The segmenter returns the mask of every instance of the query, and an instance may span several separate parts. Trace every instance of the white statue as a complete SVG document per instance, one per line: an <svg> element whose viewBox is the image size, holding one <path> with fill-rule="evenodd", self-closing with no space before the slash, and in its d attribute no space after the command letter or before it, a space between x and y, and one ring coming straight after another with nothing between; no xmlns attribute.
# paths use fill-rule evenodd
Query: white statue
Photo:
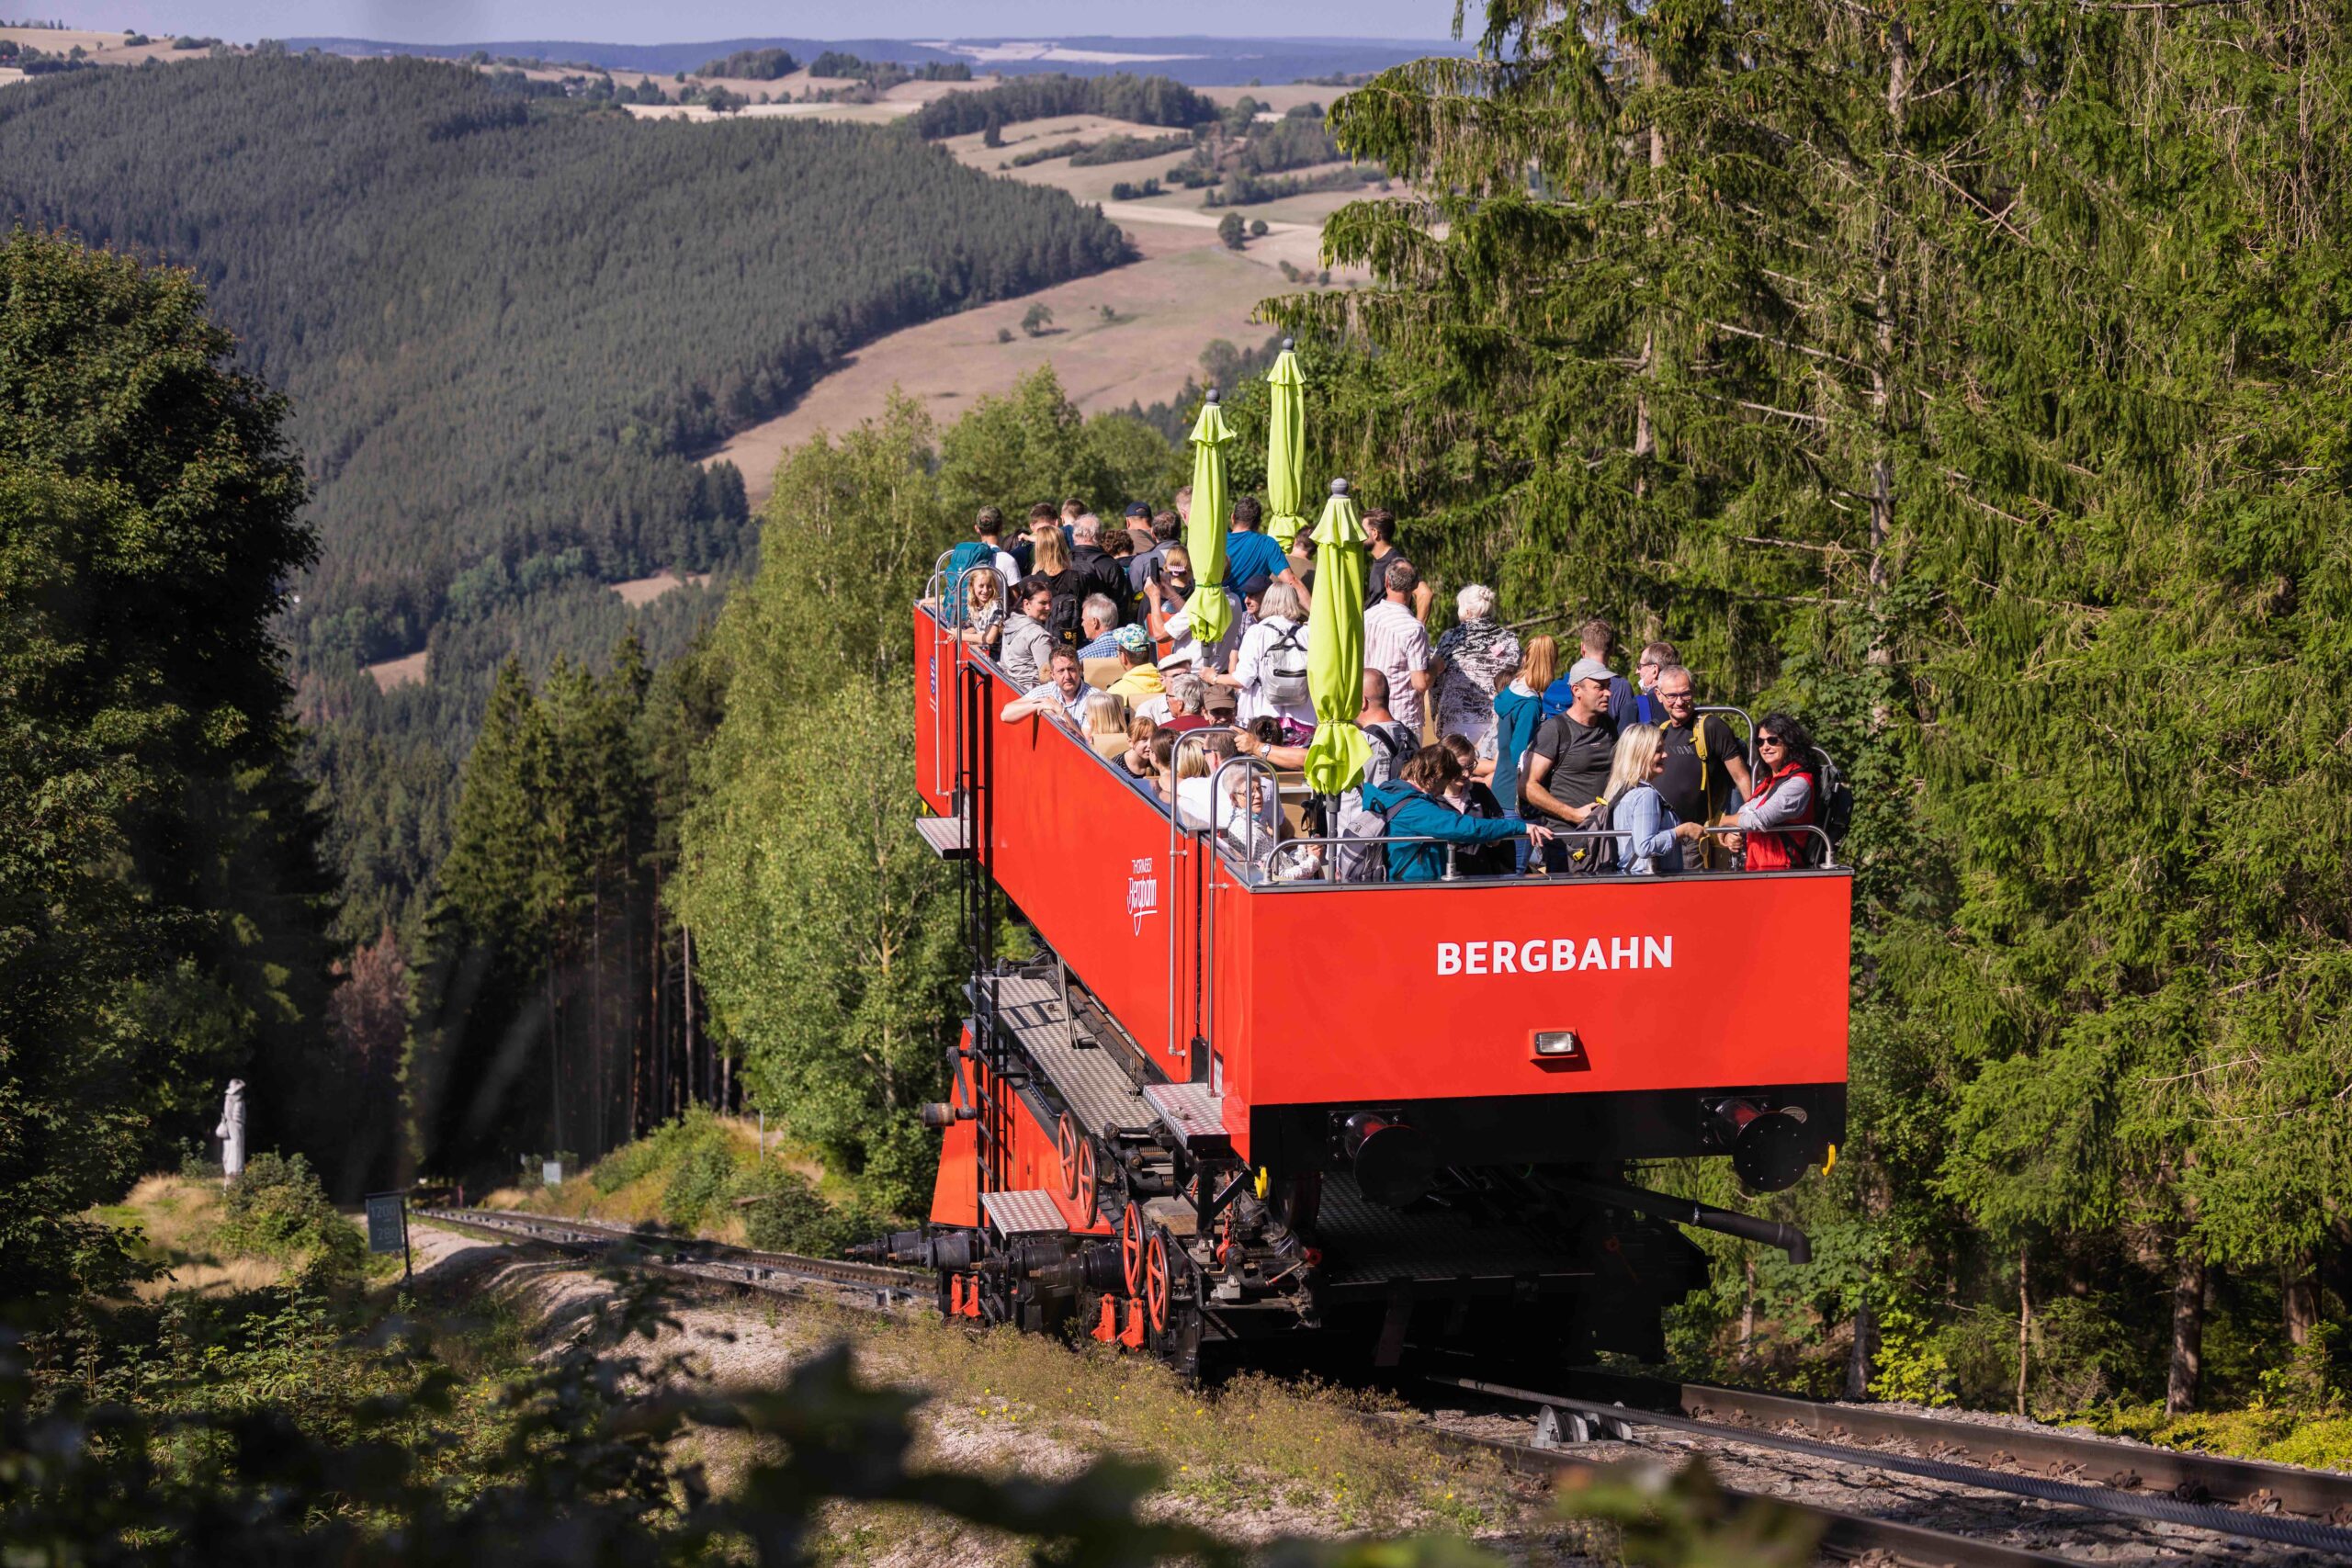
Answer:
<svg viewBox="0 0 2352 1568"><path fill-rule="evenodd" d="M244 1168L246 1155L246 1114L244 1080L231 1079L227 1089L221 1119L213 1134L222 1140L221 1163L225 1182L237 1177Z"/></svg>

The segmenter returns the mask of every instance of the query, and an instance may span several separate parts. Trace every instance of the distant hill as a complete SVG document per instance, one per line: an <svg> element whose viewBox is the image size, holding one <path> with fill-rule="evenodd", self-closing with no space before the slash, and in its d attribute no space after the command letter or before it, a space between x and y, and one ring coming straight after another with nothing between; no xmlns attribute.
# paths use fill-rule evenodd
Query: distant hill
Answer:
<svg viewBox="0 0 2352 1568"><path fill-rule="evenodd" d="M1041 39L823 39L764 37L650 45L625 45L576 40L516 40L419 45L344 38L291 38L288 46L353 56L421 55L457 60L477 50L495 59L533 59L665 74L693 71L705 62L742 51L782 48L805 62L829 51L910 64L966 62L981 74L1139 73L1164 75L1192 86L1280 84L1315 77L1374 73L1423 56L1467 54L1470 47L1454 41L1342 39L1219 39L1198 37L1120 38L1086 36Z"/></svg>
<svg viewBox="0 0 2352 1568"><path fill-rule="evenodd" d="M1058 191L985 176L899 130L773 119L703 124L633 120L621 109L549 96L522 77L429 62L290 55L64 73L0 89L0 223L44 226L192 267L210 287L211 315L238 334L240 360L289 395L323 553L288 623L310 728L307 766L334 807L328 852L345 878L345 935L367 940L386 921L413 929L444 847L455 778L501 660L515 655L536 674L559 657L596 660L632 625L655 660L684 649L720 591L680 590L639 608L606 586L658 572L727 574L747 565L756 539L737 471L695 460L727 432L776 412L846 353L894 329L1097 271L1127 256L1120 231ZM429 648L424 681L380 693L360 666Z"/></svg>
<svg viewBox="0 0 2352 1568"><path fill-rule="evenodd" d="M1024 293L1124 260L1126 243L1115 227L1057 192L986 177L899 132L823 122L651 124L560 100L526 99L516 84L445 63L288 56L53 76L0 94L0 220L51 225L190 265L211 285L214 312L240 334L249 366L290 393L311 475L324 555L297 626L304 653L375 660L413 650L447 613L483 603L481 561L498 557L497 581L545 585L576 575L607 581L725 565L741 547L743 500L692 459L733 429L780 411L812 377L868 338L981 300Z"/></svg>

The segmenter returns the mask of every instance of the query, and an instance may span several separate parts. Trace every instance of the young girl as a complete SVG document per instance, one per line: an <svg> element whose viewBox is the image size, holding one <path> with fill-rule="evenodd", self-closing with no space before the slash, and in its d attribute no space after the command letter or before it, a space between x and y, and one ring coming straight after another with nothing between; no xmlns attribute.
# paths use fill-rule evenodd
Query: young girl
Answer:
<svg viewBox="0 0 2352 1568"><path fill-rule="evenodd" d="M993 651L1001 636L1004 619L1004 606L997 571L984 567L967 573L967 611L965 626L957 635L964 642Z"/></svg>
<svg viewBox="0 0 2352 1568"><path fill-rule="evenodd" d="M1153 744L1159 727L1152 718L1138 714L1129 719L1127 729L1128 745L1119 760L1127 772L1138 779L1148 779L1154 776L1156 770L1153 754Z"/></svg>

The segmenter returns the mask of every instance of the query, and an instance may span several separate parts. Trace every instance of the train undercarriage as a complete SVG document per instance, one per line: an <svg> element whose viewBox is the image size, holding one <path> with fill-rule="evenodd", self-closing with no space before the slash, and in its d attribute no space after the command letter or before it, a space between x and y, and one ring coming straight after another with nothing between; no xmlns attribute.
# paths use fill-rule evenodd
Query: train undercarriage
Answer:
<svg viewBox="0 0 2352 1568"><path fill-rule="evenodd" d="M1238 1155L1205 1085L1169 1082L1050 953L978 979L956 1055L956 1097L926 1111L945 1135L938 1215L960 1221L879 1238L860 1256L936 1269L944 1315L1150 1354L1188 1378L1253 1365L1393 1366L1407 1348L1509 1349L1516 1360L1581 1362L1609 1351L1652 1362L1663 1358L1663 1314L1706 1280L1706 1257L1672 1222L1728 1230L1794 1250L1804 1241L1793 1229L1624 1186L1624 1159L1444 1163L1455 1140L1424 1134L1425 1107L1320 1108L1292 1120L1323 1124L1324 1147L1281 1179ZM1780 1119L1842 1115L1843 1085L1759 1108ZM1713 1121L1727 1149L1738 1133L1694 1094L1689 1131L1702 1146Z"/></svg>

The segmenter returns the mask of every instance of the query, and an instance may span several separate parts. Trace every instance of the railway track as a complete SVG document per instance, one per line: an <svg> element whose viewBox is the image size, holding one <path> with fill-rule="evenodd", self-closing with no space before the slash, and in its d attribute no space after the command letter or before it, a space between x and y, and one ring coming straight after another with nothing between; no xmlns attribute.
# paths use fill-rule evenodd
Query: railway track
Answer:
<svg viewBox="0 0 2352 1568"><path fill-rule="evenodd" d="M1588 1376L1577 1384L1609 1400L1546 1393L1475 1379L1436 1376L1430 1382L1539 1412L1536 1438L1527 1441L1421 1424L1409 1427L1447 1450L1489 1455L1515 1473L1550 1479L1598 1473L1604 1462L1562 1447L1568 1435L1629 1436L1635 1426L1751 1446L1845 1467L1889 1472L2136 1520L2233 1536L2324 1555L2352 1559L2352 1477L2121 1444L2102 1438L1653 1380ZM820 1288L846 1304L887 1312L933 1297L937 1286L929 1272L769 1252L590 1221L492 1211L424 1209L418 1217L490 1236L599 1258L628 1248L630 1266L776 1293L801 1295ZM1873 1517L1764 1491L1724 1487L1727 1501L1763 1499L1808 1516L1820 1525L1822 1552L1831 1558L1888 1560L1921 1568L2058 1568L2071 1560L2027 1547ZM1927 1458L1860 1447L1835 1438L1909 1445ZM1400 1426L1393 1417L1365 1416L1368 1425L1394 1433Z"/></svg>
<svg viewBox="0 0 2352 1568"><path fill-rule="evenodd" d="M1436 1377L1433 1382L1543 1411L1531 1450L1548 1453L1564 1441L1606 1436L1626 1440L1638 1427L1761 1448L1848 1467L1906 1475L2151 1523L2236 1537L2339 1558L2352 1558L2352 1529L2333 1522L2352 1501L2352 1478L2283 1467L2143 1449L2083 1435L2022 1429L1692 1385L1675 1385L1703 1416L1686 1416L1624 1403L1574 1398L1469 1378ZM1925 1450L1927 1458L1767 1428L1768 1425L1905 1443ZM2290 1495L2319 1517L2287 1512L2281 1497ZM2200 1499L2225 1495L2248 1505L2233 1508ZM1984 1462L1966 1464L1942 1455L1963 1452ZM2036 1465L2052 1473L2021 1474L2019 1465ZM2169 1489L2148 1491L2152 1477Z"/></svg>
<svg viewBox="0 0 2352 1568"><path fill-rule="evenodd" d="M1835 1509L1768 1493L1723 1487L1723 1497L1733 1506L1760 1499L1806 1517L1819 1528L1821 1554L1833 1560L1890 1560L1917 1568L2077 1568L2069 1559L2021 1547ZM1609 1467L1601 1461L1579 1457L1551 1447L1431 1427L1417 1427L1412 1428L1450 1451L1489 1454L1515 1473L1553 1480L1595 1476ZM1366 1423L1394 1427L1391 1418L1368 1415Z"/></svg>
<svg viewBox="0 0 2352 1568"><path fill-rule="evenodd" d="M717 1281L780 1293L804 1293L811 1286L828 1287L860 1304L886 1310L935 1295L935 1279L928 1272L753 1249L593 1221L497 1211L419 1209L418 1217L499 1237L524 1240L586 1255L600 1255L625 1247L646 1254L638 1263L672 1275Z"/></svg>
<svg viewBox="0 0 2352 1568"><path fill-rule="evenodd" d="M1600 1374L1578 1374L1574 1384L1595 1399L1709 1422L1779 1431L1793 1427L1815 1438L1871 1443L1906 1442L1933 1458L1962 1457L1988 1466L2133 1492L2161 1493L2188 1503L2215 1502L2263 1513L2282 1513L2352 1528L2352 1475L2128 1443L2087 1434L2049 1428L2019 1427L1868 1405L1825 1402L1702 1384Z"/></svg>

